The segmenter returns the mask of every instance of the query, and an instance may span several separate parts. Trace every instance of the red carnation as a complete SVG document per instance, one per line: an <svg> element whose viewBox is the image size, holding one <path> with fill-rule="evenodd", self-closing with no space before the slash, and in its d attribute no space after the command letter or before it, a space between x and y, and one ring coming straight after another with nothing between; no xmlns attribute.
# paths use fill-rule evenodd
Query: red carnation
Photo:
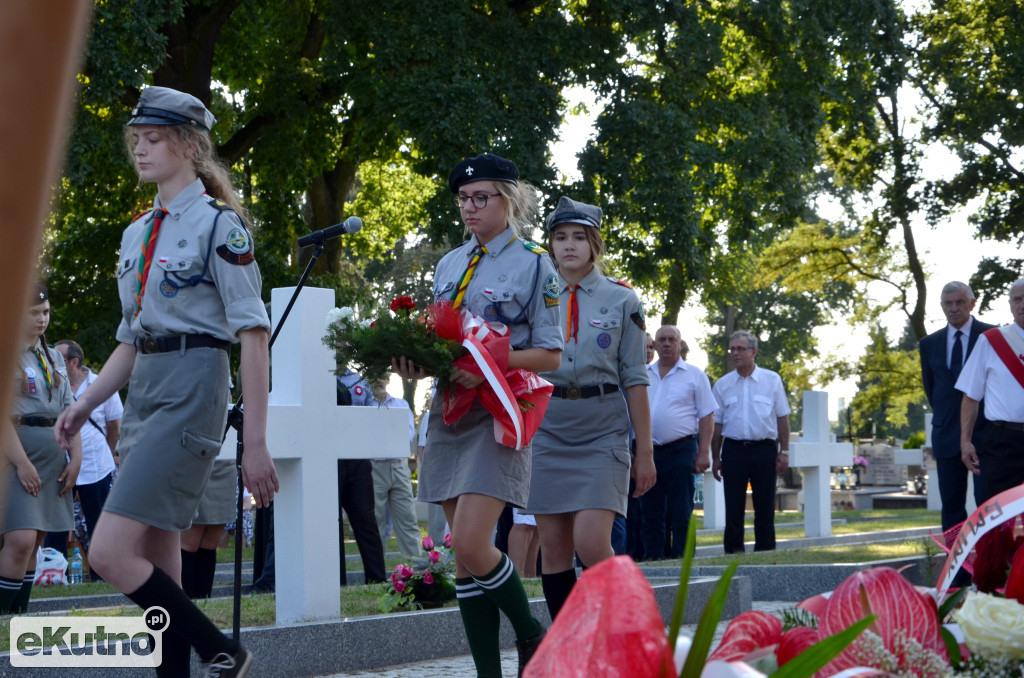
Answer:
<svg viewBox="0 0 1024 678"><path fill-rule="evenodd" d="M392 299L390 306L391 311L397 312L402 309L408 313L415 309L416 306L411 297L407 296L400 296Z"/></svg>

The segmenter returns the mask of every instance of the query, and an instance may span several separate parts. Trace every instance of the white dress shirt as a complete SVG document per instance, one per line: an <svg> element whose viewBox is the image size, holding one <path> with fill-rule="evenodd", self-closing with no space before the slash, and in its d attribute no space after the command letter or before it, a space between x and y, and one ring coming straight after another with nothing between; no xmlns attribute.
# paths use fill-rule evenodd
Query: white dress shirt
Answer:
<svg viewBox="0 0 1024 678"><path fill-rule="evenodd" d="M97 482L105 477L115 469L114 460L106 438L107 422L121 419L123 415L123 406L116 390L110 397L90 413L90 418L96 425L87 420L80 430L82 453L82 462L76 484L85 485ZM98 376L89 370L86 378L80 385L74 396L75 400L81 397L88 387Z"/></svg>
<svg viewBox="0 0 1024 678"><path fill-rule="evenodd" d="M663 445L697 433L699 420L715 411L717 404L707 376L703 371L687 363L680 358L662 379L658 361L646 367L650 381L649 389L653 445Z"/></svg>
<svg viewBox="0 0 1024 678"><path fill-rule="evenodd" d="M755 366L750 376L744 378L735 370L725 375L715 383L713 391L718 407L715 412L715 422L722 425L722 436L733 440L754 441L778 438L778 418L791 414L781 378L776 372Z"/></svg>
<svg viewBox="0 0 1024 678"><path fill-rule="evenodd" d="M985 418L991 421L1003 421L1024 423L1024 387L1013 377L986 337L983 333L978 339L956 383L955 388L974 400L984 400ZM1013 327L1024 339L1024 329L1014 323Z"/></svg>

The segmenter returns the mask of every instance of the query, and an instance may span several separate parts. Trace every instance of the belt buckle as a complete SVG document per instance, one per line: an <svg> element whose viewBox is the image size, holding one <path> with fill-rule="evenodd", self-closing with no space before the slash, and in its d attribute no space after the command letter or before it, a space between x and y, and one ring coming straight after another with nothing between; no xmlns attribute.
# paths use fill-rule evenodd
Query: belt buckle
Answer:
<svg viewBox="0 0 1024 678"><path fill-rule="evenodd" d="M571 400L575 400L581 398L581 391L579 387L575 386L570 386L567 390L567 398Z"/></svg>
<svg viewBox="0 0 1024 678"><path fill-rule="evenodd" d="M153 353L158 352L159 347L159 343L156 337L148 336L150 337L145 337L142 341L142 345L144 353Z"/></svg>

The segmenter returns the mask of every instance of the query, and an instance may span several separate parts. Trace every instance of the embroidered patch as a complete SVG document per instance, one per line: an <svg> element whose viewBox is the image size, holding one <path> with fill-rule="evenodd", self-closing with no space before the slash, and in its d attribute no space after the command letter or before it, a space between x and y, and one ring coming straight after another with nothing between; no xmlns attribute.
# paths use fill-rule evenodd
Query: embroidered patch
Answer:
<svg viewBox="0 0 1024 678"><path fill-rule="evenodd" d="M558 306L560 302L560 292L557 275L551 273L545 281L544 290L544 300L547 307L551 307Z"/></svg>
<svg viewBox="0 0 1024 678"><path fill-rule="evenodd" d="M171 298L175 297L179 290L177 286L173 285L169 280L163 280L159 286L160 293L167 298Z"/></svg>
<svg viewBox="0 0 1024 678"><path fill-rule="evenodd" d="M357 396L361 396L364 394L364 390L361 385L358 384L353 387L353 391Z"/></svg>
<svg viewBox="0 0 1024 678"><path fill-rule="evenodd" d="M599 334L596 340L599 347L603 349L607 349L611 345L612 341L610 334L603 332Z"/></svg>
<svg viewBox="0 0 1024 678"><path fill-rule="evenodd" d="M488 304L484 310L484 317L489 321L494 321L498 319L498 312L496 307L492 304Z"/></svg>
<svg viewBox="0 0 1024 678"><path fill-rule="evenodd" d="M178 248L184 248L188 245L188 241L184 239L181 240L179 240L177 244Z"/></svg>
<svg viewBox="0 0 1024 678"><path fill-rule="evenodd" d="M547 250L542 247L536 243L529 241L524 241L523 245L527 250L539 255L547 253Z"/></svg>
<svg viewBox="0 0 1024 678"><path fill-rule="evenodd" d="M231 252L237 254L245 254L251 250L251 243L248 234L241 228L236 227L231 229L227 235L225 242L227 249Z"/></svg>
<svg viewBox="0 0 1024 678"><path fill-rule="evenodd" d="M239 265L246 265L252 263L255 259L253 253L250 251L243 254L236 253L229 250L227 245L219 245L216 250L217 254L226 261L232 264Z"/></svg>
<svg viewBox="0 0 1024 678"><path fill-rule="evenodd" d="M630 315L630 319L642 330L646 331L646 325L645 320L641 312L637 311Z"/></svg>

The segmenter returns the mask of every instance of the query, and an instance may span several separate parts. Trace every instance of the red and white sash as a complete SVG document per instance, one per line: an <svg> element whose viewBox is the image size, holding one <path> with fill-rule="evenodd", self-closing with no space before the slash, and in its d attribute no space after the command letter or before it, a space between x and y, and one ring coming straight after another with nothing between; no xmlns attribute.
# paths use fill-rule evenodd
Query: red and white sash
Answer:
<svg viewBox="0 0 1024 678"><path fill-rule="evenodd" d="M1000 359L1023 389L1024 387L1024 339L1012 324L987 330L984 334Z"/></svg>

